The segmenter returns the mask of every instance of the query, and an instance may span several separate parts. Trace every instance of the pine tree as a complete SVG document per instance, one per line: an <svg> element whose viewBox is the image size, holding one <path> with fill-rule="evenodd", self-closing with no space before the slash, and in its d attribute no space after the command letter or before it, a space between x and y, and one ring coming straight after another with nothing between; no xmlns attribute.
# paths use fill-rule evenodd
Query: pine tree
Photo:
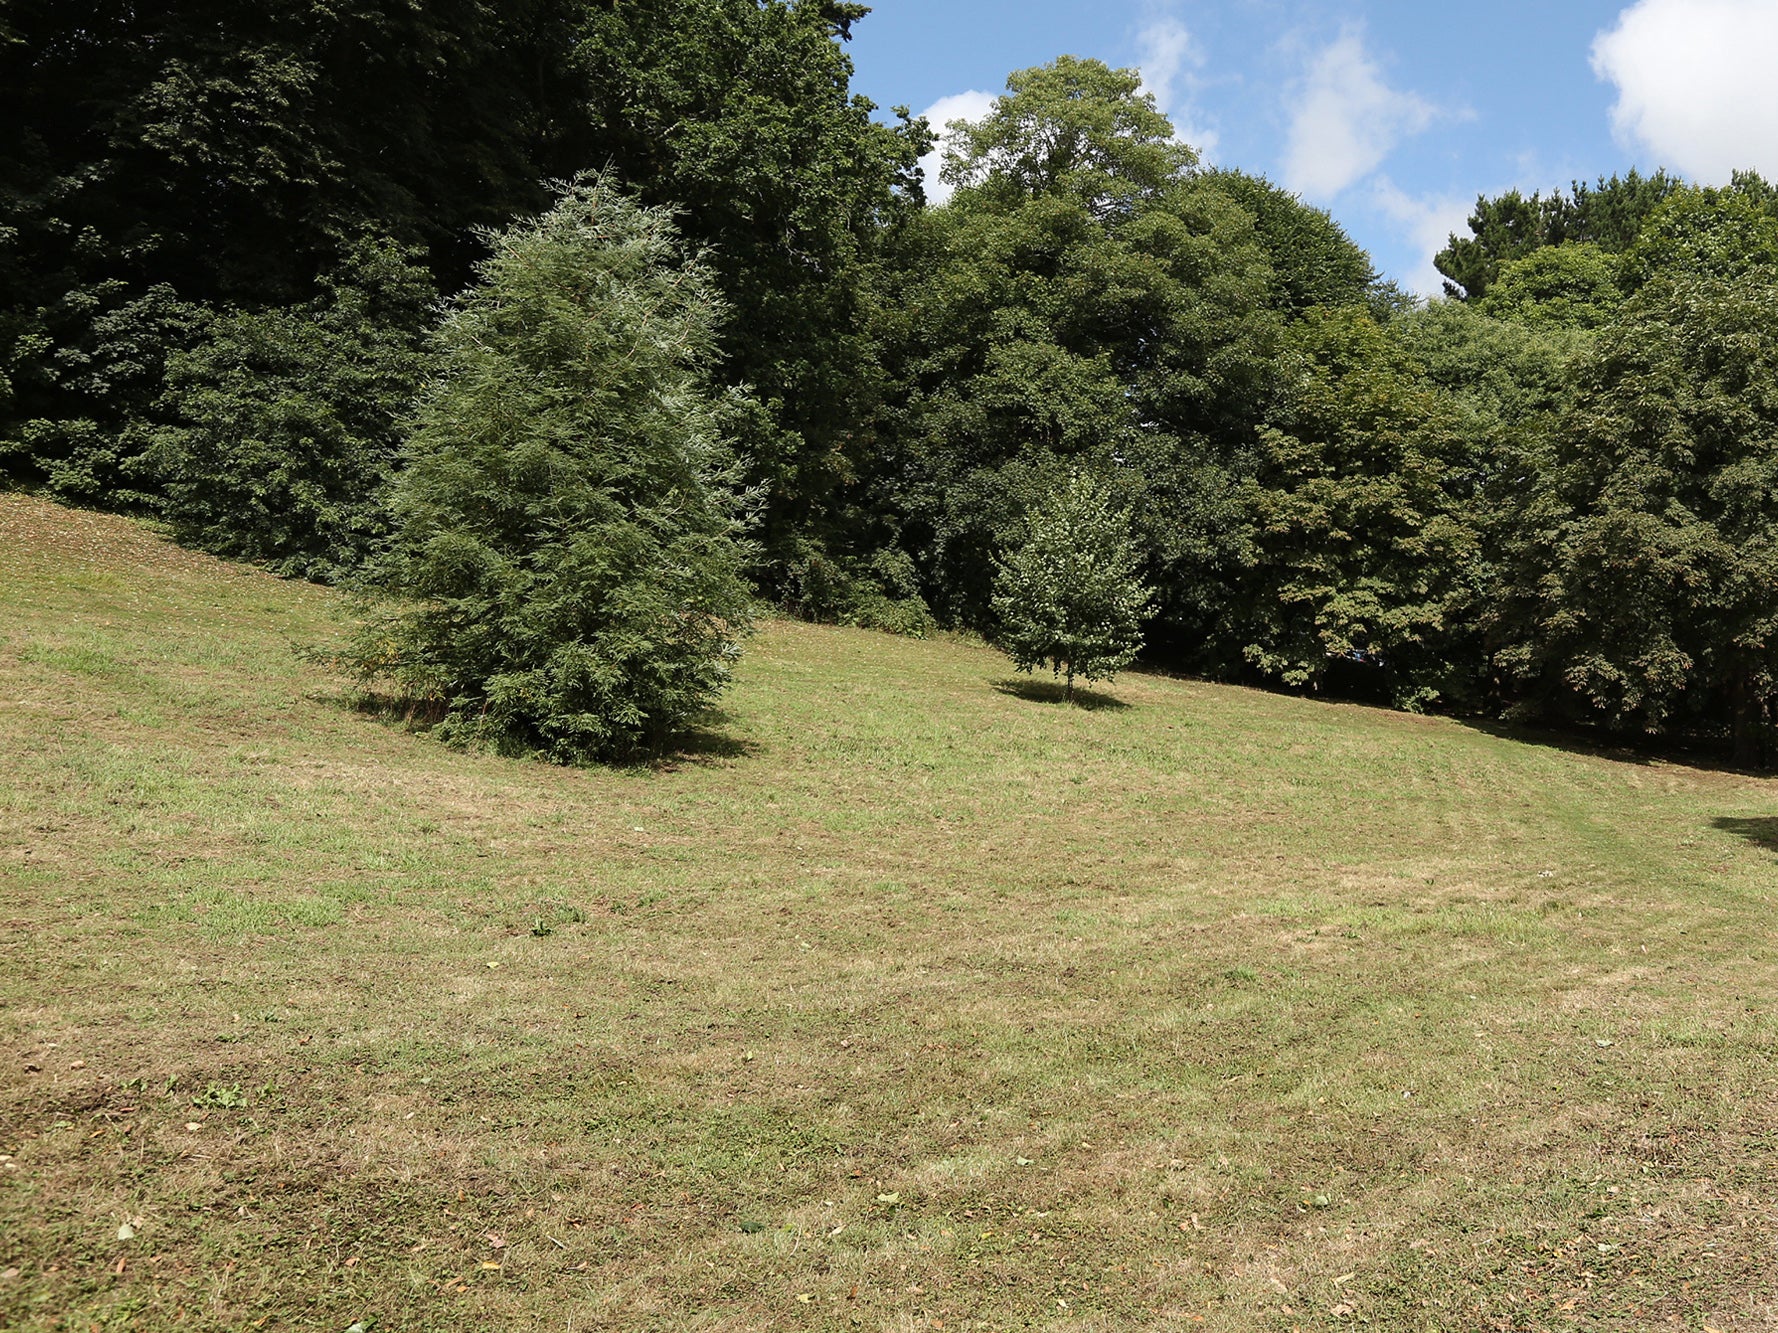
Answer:
<svg viewBox="0 0 1778 1333"><path fill-rule="evenodd" d="M734 404L709 385L720 309L709 270L683 254L668 212L643 206L598 177L572 184L544 217L492 236L480 286L461 298L441 329L438 374L422 401L407 463L392 492L393 537L371 576L389 598L362 632L350 663L367 682L393 682L408 701L441 713L445 735L577 762L658 751L675 730L718 697L749 621L750 593L739 572L747 556L725 423Z"/></svg>
<svg viewBox="0 0 1778 1333"><path fill-rule="evenodd" d="M1043 664L1064 680L1065 698L1072 702L1075 678L1109 679L1135 659L1142 646L1142 623L1153 593L1139 578L1140 560L1127 515L1115 508L1108 490L1088 474L1075 471L1066 485L1028 511L1024 544L998 563L993 607L1001 622L1000 642L1019 670L1028 672Z"/></svg>

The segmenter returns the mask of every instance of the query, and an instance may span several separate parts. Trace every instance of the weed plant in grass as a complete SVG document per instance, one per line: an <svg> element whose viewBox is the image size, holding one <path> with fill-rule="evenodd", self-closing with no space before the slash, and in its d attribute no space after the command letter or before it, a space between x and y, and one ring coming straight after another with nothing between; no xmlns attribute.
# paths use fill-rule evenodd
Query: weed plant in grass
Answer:
<svg viewBox="0 0 1778 1333"><path fill-rule="evenodd" d="M1439 720L1142 676L1125 677L1111 706L1068 708L1004 682L1004 661L981 647L783 623L766 627L704 742L660 768L578 771L459 752L350 708L342 685L289 650L331 634L334 594L175 550L131 524L11 496L0 501L0 1318L7 1329L608 1327L622 1329L1297 1329L1768 1328L1778 1319L1778 1071L1774 1068L1778 783L1529 743Z"/></svg>

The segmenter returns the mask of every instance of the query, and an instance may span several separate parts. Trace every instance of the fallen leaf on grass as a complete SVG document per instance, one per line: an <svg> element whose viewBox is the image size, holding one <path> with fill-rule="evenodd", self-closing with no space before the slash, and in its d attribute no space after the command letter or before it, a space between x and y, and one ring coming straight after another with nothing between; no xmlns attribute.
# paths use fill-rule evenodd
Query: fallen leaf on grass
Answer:
<svg viewBox="0 0 1778 1333"><path fill-rule="evenodd" d="M877 1202L885 1204L896 1204L900 1202L900 1198L899 1193L880 1193L877 1197Z"/></svg>
<svg viewBox="0 0 1778 1333"><path fill-rule="evenodd" d="M1333 1284L1337 1287L1355 1279L1357 1272L1349 1272L1333 1279Z"/></svg>
<svg viewBox="0 0 1778 1333"><path fill-rule="evenodd" d="M497 1271L501 1269L501 1264L493 1261L482 1261L480 1265L480 1269L486 1271Z"/></svg>
<svg viewBox="0 0 1778 1333"><path fill-rule="evenodd" d="M119 1227L116 1238L120 1241L127 1241L131 1239L136 1235L136 1230L127 1222Z"/></svg>
<svg viewBox="0 0 1778 1333"><path fill-rule="evenodd" d="M506 1240L500 1233L490 1232L484 1236L491 1248L500 1249L506 1247Z"/></svg>

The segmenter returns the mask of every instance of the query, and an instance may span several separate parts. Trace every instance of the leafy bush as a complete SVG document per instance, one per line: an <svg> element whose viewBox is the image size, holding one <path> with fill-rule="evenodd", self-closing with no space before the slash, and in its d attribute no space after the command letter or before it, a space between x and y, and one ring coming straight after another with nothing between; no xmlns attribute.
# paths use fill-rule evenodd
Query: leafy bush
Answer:
<svg viewBox="0 0 1778 1333"><path fill-rule="evenodd" d="M164 511L179 540L221 555L262 562L282 573L333 581L352 573L387 527L383 490L398 457L401 426L423 381L427 360L423 345L435 295L416 258L386 241L366 240L356 246L311 305L216 317L205 340L169 361L164 405L178 424L163 429L144 461L164 489Z"/></svg>
<svg viewBox="0 0 1778 1333"><path fill-rule="evenodd" d="M391 490L392 538L369 580L382 592L348 659L366 681L391 681L406 699L439 712L445 736L577 762L655 751L722 691L750 617L741 501L729 487L736 469L725 426L732 405L708 383L720 310L708 268L684 254L667 211L644 207L596 176L573 183L545 216L492 236L480 286L460 298L439 332L439 369L419 409L407 467Z"/></svg>
<svg viewBox="0 0 1778 1333"><path fill-rule="evenodd" d="M900 549L889 548L876 552L869 562L866 577L856 580L850 602L842 618L844 623L914 638L924 638L937 630L937 624L928 604L918 591L918 576L911 558Z"/></svg>
<svg viewBox="0 0 1778 1333"><path fill-rule="evenodd" d="M137 297L106 308L121 297L120 284L106 283L68 298L30 320L0 313L0 380L8 381L18 404L58 405L61 410L45 415L29 415L0 427L0 472L41 488L61 502L145 511L159 509L159 499L142 461L154 441L155 405L160 398L167 361L205 335L211 313L198 304L182 300L169 284L156 284ZM60 341L42 325L51 315L79 328L79 336ZM0 394L0 410L10 405Z"/></svg>
<svg viewBox="0 0 1778 1333"><path fill-rule="evenodd" d="M871 629L921 639L936 631L938 623L918 589L918 580L911 558L893 547L879 551L867 561L834 557L819 543L802 537L793 543L780 582L786 608L807 619Z"/></svg>
<svg viewBox="0 0 1778 1333"><path fill-rule="evenodd" d="M895 598L875 591L868 591L855 598L842 619L842 623L862 628L873 629L910 638L922 639L935 632L938 626L927 603L921 597Z"/></svg>

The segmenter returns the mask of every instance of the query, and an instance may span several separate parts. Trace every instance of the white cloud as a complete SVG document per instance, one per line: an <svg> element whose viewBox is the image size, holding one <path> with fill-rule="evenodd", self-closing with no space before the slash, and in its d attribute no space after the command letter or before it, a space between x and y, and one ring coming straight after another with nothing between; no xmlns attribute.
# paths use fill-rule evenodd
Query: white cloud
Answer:
<svg viewBox="0 0 1778 1333"><path fill-rule="evenodd" d="M1374 205L1391 223L1417 257L1415 267L1399 279L1405 286L1423 298L1442 295L1444 279L1433 264L1434 257L1445 248L1451 235L1468 235L1468 219L1474 207L1473 196L1446 195L1414 196L1401 189L1386 175L1375 180L1370 192Z"/></svg>
<svg viewBox="0 0 1778 1333"><path fill-rule="evenodd" d="M1157 107L1174 121L1177 138L1193 147L1206 160L1213 155L1218 141L1217 133L1206 125L1196 124L1191 105L1191 95L1195 82L1192 71L1203 66L1206 58L1186 27L1176 19L1161 16L1141 30L1138 36L1138 65L1143 77L1143 89L1154 96Z"/></svg>
<svg viewBox="0 0 1778 1333"><path fill-rule="evenodd" d="M974 122L983 119L993 108L997 94L973 90L943 97L921 112L938 136L934 149L919 160L924 173L924 187L929 205L941 205L949 199L953 189L939 177L946 151L953 136L946 129L947 123L957 120Z"/></svg>
<svg viewBox="0 0 1778 1333"><path fill-rule="evenodd" d="M1778 5L1769 0L1639 0L1621 12L1615 27L1598 35L1591 50L1594 73L1616 86L1618 97L1610 116L1620 142L1645 146L1661 164L1704 182L1725 183L1734 168L1750 168L1778 176Z"/></svg>
<svg viewBox="0 0 1778 1333"><path fill-rule="evenodd" d="M1367 54L1360 31L1350 28L1312 60L1299 89L1286 144L1282 178L1289 188L1318 201L1327 202L1380 166L1397 143L1431 125L1439 110L1413 93L1395 91L1384 82L1378 64Z"/></svg>

